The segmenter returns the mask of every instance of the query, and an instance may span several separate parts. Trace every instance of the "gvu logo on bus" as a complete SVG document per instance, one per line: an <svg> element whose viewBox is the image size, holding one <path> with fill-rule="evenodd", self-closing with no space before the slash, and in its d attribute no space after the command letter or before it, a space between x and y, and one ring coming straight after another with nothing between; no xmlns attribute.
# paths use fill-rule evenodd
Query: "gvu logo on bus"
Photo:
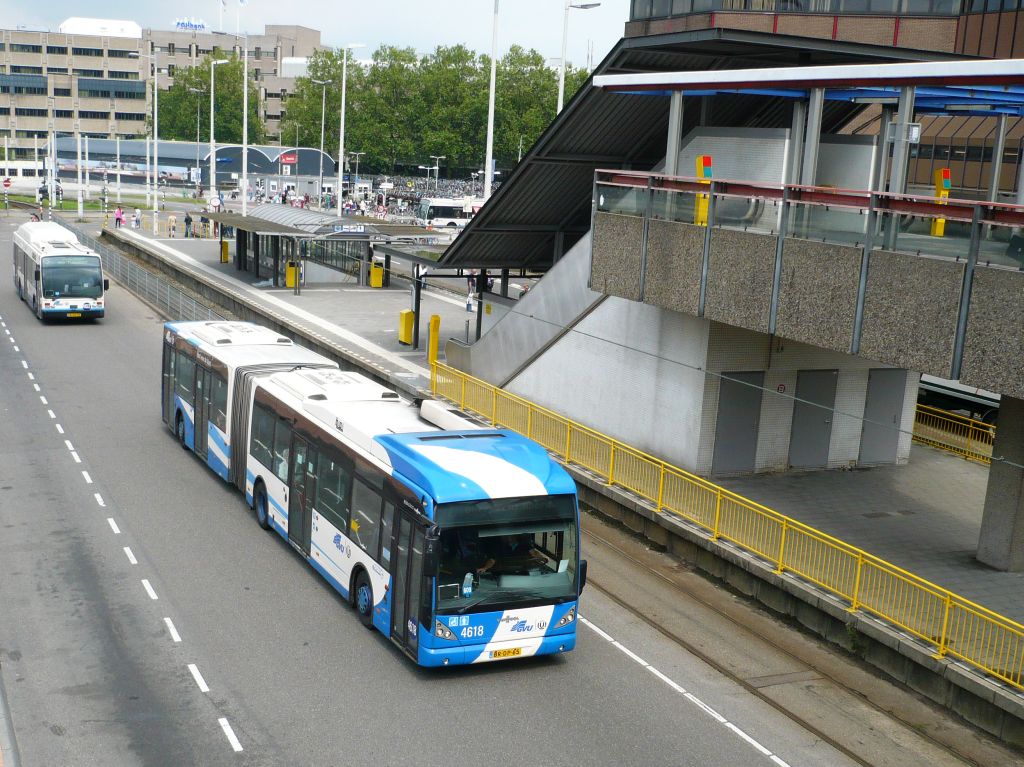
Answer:
<svg viewBox="0 0 1024 767"><path fill-rule="evenodd" d="M526 620L524 619L519 621L511 627L511 631L520 633L532 631L534 627L532 625L528 625Z"/></svg>
<svg viewBox="0 0 1024 767"><path fill-rule="evenodd" d="M344 551L340 534L336 534L333 539L333 543L340 551Z"/></svg>

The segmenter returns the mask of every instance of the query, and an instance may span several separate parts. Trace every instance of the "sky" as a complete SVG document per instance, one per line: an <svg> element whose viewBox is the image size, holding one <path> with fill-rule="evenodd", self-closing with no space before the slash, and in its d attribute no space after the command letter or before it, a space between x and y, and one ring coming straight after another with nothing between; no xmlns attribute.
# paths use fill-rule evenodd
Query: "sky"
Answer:
<svg viewBox="0 0 1024 767"><path fill-rule="evenodd" d="M361 60L381 44L415 48L423 54L440 45L464 44L480 53L490 53L494 2L490 0L305 0L299 4L275 0L250 0L241 8L237 0L227 0L223 20L223 31L235 32L237 11L240 30L258 34L265 24L298 24L321 30L324 45L339 46L348 43L364 43L368 48L355 54ZM144 27L168 29L178 17L195 17L205 21L208 29L219 30L220 0L175 0L170 5L152 0L51 0L45 3L32 3L27 0L0 0L0 24L9 29L20 27L56 31L63 20L74 15L135 21ZM499 56L513 44L536 49L554 66L560 59L565 2L561 0L500 0L498 34ZM586 66L591 44L595 66L622 36L629 9L629 0L603 0L598 8L570 11L567 60L574 66Z"/></svg>

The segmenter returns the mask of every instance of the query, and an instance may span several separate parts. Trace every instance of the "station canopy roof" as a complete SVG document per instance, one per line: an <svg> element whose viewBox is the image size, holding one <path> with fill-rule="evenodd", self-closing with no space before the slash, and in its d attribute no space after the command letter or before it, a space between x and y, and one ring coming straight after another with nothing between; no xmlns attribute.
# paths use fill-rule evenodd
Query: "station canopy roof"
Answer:
<svg viewBox="0 0 1024 767"><path fill-rule="evenodd" d="M429 232L423 227L399 224L390 224L382 220L359 216L344 216L339 218L335 212L321 212L281 204L265 203L250 207L247 217L233 211L201 214L214 221L258 234L282 234L300 237L307 236L336 235L340 239L348 238L378 240L405 239L416 240L436 238L436 233Z"/></svg>
<svg viewBox="0 0 1024 767"><path fill-rule="evenodd" d="M732 29L711 29L622 39L609 54L447 250L438 265L468 268L545 270L589 230L594 172L597 168L649 169L664 159L670 99L646 97L637 93L617 93L594 85L595 78L611 75L653 75L684 72L701 74L705 81L724 70L747 69L775 72L788 67L818 67L872 63L947 61L962 58L934 51L920 51ZM728 127L790 128L792 96L779 93L723 92L713 99L688 95L684 101L684 134L700 124ZM836 133L872 104L848 99L826 101L822 117L822 132ZM734 86L704 84L708 87L735 91ZM797 90L797 85L784 85L779 90Z"/></svg>

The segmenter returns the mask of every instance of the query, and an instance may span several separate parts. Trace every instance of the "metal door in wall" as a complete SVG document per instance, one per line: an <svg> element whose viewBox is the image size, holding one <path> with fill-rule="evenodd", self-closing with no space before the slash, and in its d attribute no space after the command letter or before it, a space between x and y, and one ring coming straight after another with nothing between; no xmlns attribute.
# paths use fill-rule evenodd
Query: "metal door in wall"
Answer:
<svg viewBox="0 0 1024 767"><path fill-rule="evenodd" d="M833 412L838 375L837 370L818 370L814 371L799 371L796 391L789 452L789 464L795 468L819 468L827 466L833 418Z"/></svg>
<svg viewBox="0 0 1024 767"><path fill-rule="evenodd" d="M899 430L906 391L906 371L901 369L871 369L869 375L859 460L863 464L895 463L899 439Z"/></svg>
<svg viewBox="0 0 1024 767"><path fill-rule="evenodd" d="M764 372L746 372L724 373L721 380L712 471L717 474L726 473L751 472L755 469L760 414L763 391Z"/></svg>

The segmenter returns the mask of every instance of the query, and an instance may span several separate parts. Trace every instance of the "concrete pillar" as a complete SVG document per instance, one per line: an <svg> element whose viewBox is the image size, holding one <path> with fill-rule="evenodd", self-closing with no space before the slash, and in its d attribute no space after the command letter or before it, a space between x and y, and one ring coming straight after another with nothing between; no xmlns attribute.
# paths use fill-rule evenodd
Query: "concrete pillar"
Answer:
<svg viewBox="0 0 1024 767"><path fill-rule="evenodd" d="M877 143L878 149L871 188L876 192L886 192L889 153L888 130L893 118L894 110L891 105L883 105L881 109L879 132Z"/></svg>
<svg viewBox="0 0 1024 767"><path fill-rule="evenodd" d="M889 176L889 192L893 194L904 194L906 187L906 178L909 154L909 145L907 138L909 124L913 122L914 113L915 89L911 86L906 86L901 88L897 110L898 115L895 125L895 134L893 144L893 158ZM884 243L887 249L895 248L899 227L899 222L897 217L890 216L887 223Z"/></svg>
<svg viewBox="0 0 1024 767"><path fill-rule="evenodd" d="M678 161L681 138L683 115L683 95L681 91L672 91L670 97L670 108L668 122L665 168L665 175L675 176L679 175Z"/></svg>
<svg viewBox="0 0 1024 767"><path fill-rule="evenodd" d="M977 554L978 561L1000 570L1014 572L1024 571L1024 401L1003 395L1000 402L999 421L993 452L994 458L990 468Z"/></svg>
<svg viewBox="0 0 1024 767"><path fill-rule="evenodd" d="M785 183L790 184L799 183L803 148L803 142L806 123L806 103L801 100L792 100L792 123L790 131L790 140L788 166L786 170Z"/></svg>
<svg viewBox="0 0 1024 767"><path fill-rule="evenodd" d="M810 91L810 96L807 106L806 128L803 149L803 156L800 175L800 184L811 186L815 184L820 142L824 96L824 88L815 88Z"/></svg>

